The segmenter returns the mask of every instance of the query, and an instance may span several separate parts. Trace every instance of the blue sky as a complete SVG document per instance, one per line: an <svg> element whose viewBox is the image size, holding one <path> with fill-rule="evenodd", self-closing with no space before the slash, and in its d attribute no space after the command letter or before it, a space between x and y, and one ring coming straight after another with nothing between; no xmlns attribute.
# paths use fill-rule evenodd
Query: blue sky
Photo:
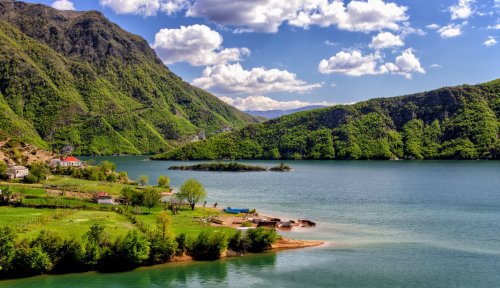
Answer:
<svg viewBox="0 0 500 288"><path fill-rule="evenodd" d="M396 96L451 85L480 83L500 77L500 5L500 0L440 0L433 1L383 0L114 0L42 0L33 2L47 4L59 9L98 10L126 30L144 37L170 69L187 81L209 91L242 110L288 109L313 104L350 103L377 97Z"/></svg>

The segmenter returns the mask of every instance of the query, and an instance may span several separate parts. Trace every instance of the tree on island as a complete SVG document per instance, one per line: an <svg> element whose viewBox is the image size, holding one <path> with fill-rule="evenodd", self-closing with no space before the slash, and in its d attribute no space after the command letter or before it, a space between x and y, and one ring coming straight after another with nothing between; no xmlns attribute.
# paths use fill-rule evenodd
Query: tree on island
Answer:
<svg viewBox="0 0 500 288"><path fill-rule="evenodd" d="M186 200L189 204L190 205L192 210L194 210L196 203L205 200L206 196L206 192L202 184L195 179L188 179L187 181L183 183L177 196L179 199Z"/></svg>
<svg viewBox="0 0 500 288"><path fill-rule="evenodd" d="M140 175L138 181L141 186L146 186L144 185L148 184L149 180L148 176L144 175Z"/></svg>
<svg viewBox="0 0 500 288"><path fill-rule="evenodd" d="M170 178L168 176L164 175L160 175L158 178L158 186L164 188L170 188Z"/></svg>
<svg viewBox="0 0 500 288"><path fill-rule="evenodd" d="M156 188L152 187L147 187L144 189L143 196L143 205L149 209L148 213L151 213L151 208L155 207L158 203L160 201L161 195L161 194Z"/></svg>

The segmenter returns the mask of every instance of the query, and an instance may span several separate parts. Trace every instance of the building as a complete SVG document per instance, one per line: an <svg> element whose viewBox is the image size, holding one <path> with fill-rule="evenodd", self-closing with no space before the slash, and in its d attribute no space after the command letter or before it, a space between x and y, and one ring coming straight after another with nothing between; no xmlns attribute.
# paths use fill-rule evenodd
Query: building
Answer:
<svg viewBox="0 0 500 288"><path fill-rule="evenodd" d="M105 192L97 192L94 196L94 201L99 204L114 204L114 201L111 195L110 195Z"/></svg>
<svg viewBox="0 0 500 288"><path fill-rule="evenodd" d="M71 156L67 156L67 157L56 158L51 160L50 165L51 167L55 167L59 166L64 167L81 167L82 165L82 161L75 157Z"/></svg>
<svg viewBox="0 0 500 288"><path fill-rule="evenodd" d="M27 167L19 165L14 166L14 165L8 167L5 173L8 178L11 179L21 179L23 178L29 174L29 171Z"/></svg>

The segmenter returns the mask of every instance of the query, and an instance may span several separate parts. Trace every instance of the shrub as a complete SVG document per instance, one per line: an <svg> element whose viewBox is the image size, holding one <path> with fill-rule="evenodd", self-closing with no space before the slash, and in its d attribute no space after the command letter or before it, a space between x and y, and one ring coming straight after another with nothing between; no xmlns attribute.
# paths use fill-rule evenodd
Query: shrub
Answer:
<svg viewBox="0 0 500 288"><path fill-rule="evenodd" d="M24 276L35 275L43 273L52 270L52 264L49 255L42 250L42 248L38 247L28 248L30 247L21 247L15 250L11 265L11 269L10 274L17 276Z"/></svg>
<svg viewBox="0 0 500 288"><path fill-rule="evenodd" d="M182 233L178 235L175 240L176 240L177 244L177 254L180 255L187 251L189 244L189 242L185 233Z"/></svg>
<svg viewBox="0 0 500 288"><path fill-rule="evenodd" d="M151 244L150 245L150 250L149 259L151 263L156 264L164 263L171 260L171 259L175 254L177 250L177 244L176 240L172 235L168 235L164 237L160 234L155 234L150 240Z"/></svg>
<svg viewBox="0 0 500 288"><path fill-rule="evenodd" d="M195 260L210 260L219 259L220 255L227 247L227 240L225 234L217 231L202 231L198 236L193 242L188 249L188 254L192 256Z"/></svg>
<svg viewBox="0 0 500 288"><path fill-rule="evenodd" d="M259 227L260 228L246 230L245 239L248 243L248 251L253 252L261 252L264 250L271 248L271 244L277 241L278 235L274 229L269 228Z"/></svg>

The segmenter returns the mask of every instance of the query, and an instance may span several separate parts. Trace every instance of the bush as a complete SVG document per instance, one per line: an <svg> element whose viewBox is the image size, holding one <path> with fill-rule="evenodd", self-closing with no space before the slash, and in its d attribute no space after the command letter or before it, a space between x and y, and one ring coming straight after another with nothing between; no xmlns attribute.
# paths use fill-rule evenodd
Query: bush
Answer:
<svg viewBox="0 0 500 288"><path fill-rule="evenodd" d="M16 249L11 263L11 271L8 271L14 276L26 276L35 275L50 271L52 268L52 264L49 255L42 250L42 248L38 247L28 248L30 247L21 247Z"/></svg>
<svg viewBox="0 0 500 288"><path fill-rule="evenodd" d="M150 250L149 259L152 264L157 264L164 263L171 260L171 259L175 254L177 250L177 244L176 240L173 236L169 235L165 237L159 234L155 234L150 240L151 244L150 245Z"/></svg>
<svg viewBox="0 0 500 288"><path fill-rule="evenodd" d="M267 249L270 249L272 244L278 239L278 235L274 229L269 228L259 227L260 228L246 230L245 239L248 243L248 251L253 252L261 252Z"/></svg>
<svg viewBox="0 0 500 288"><path fill-rule="evenodd" d="M198 236L193 242L188 249L188 254L192 256L195 260L211 260L218 259L223 251L227 248L227 240L225 234L217 231L202 231Z"/></svg>
<svg viewBox="0 0 500 288"><path fill-rule="evenodd" d="M176 240L177 244L177 254L180 255L181 255L187 251L189 244L189 242L185 233L182 233L178 235L175 240Z"/></svg>
<svg viewBox="0 0 500 288"><path fill-rule="evenodd" d="M247 251L248 246L245 236L244 238L242 232L238 230L229 240L228 244L228 248L233 251L243 253Z"/></svg>

